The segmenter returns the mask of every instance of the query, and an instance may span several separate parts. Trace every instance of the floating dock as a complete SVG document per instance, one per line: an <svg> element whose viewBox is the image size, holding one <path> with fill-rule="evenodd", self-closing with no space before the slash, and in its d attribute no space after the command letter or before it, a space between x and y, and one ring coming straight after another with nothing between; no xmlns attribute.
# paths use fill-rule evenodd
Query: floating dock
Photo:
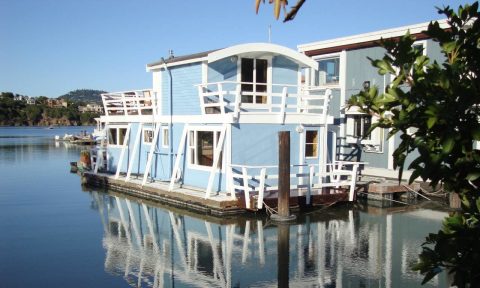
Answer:
<svg viewBox="0 0 480 288"><path fill-rule="evenodd" d="M187 187L175 188L175 191L168 191L168 187L169 183L160 181L149 183L142 186L142 179L129 178L129 182L125 182L125 176L121 174L116 180L114 174L102 173L84 172L82 175L82 182L87 185L98 187L106 188L132 196L148 200L167 204L174 207L192 210L198 212L218 216L242 214L253 210L245 208L245 201L241 192L234 198L229 195L221 193L212 197L206 198L205 192L191 187ZM295 210L301 209L305 207L312 207L331 204L337 202L348 201L348 192L343 189L328 189L324 188L321 195L312 195L310 205L306 205L306 199L305 195L302 191L292 190L290 194L290 209ZM265 196L264 203L272 208L276 208L278 195L275 191Z"/></svg>

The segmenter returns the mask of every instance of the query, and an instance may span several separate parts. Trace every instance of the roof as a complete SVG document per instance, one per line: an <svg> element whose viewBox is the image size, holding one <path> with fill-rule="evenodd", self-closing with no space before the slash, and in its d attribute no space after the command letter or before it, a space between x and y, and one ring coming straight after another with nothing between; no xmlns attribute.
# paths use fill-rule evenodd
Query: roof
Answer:
<svg viewBox="0 0 480 288"><path fill-rule="evenodd" d="M212 50L201 52L185 55L168 58L163 60L163 58L157 61L147 64L147 68L151 68L157 66L166 64L170 64L185 61L198 59L198 61L200 61L205 57L212 52L219 50L220 49L216 49Z"/></svg>
<svg viewBox="0 0 480 288"><path fill-rule="evenodd" d="M303 44L297 46L299 52L302 52L309 56L338 52L345 50L350 50L378 46L378 41L381 39L388 39L397 38L403 36L407 31L418 40L430 38L423 32L427 29L430 22L421 23L407 26L398 27L390 29L382 30L361 34L344 37L321 41ZM449 27L446 19L438 20L437 21L440 25L440 27L445 28Z"/></svg>
<svg viewBox="0 0 480 288"><path fill-rule="evenodd" d="M157 69L161 69L164 65L171 66L181 65L205 61L210 63L222 59L233 56L239 56L256 57L264 55L266 53L276 54L286 56L303 67L311 67L318 70L318 63L310 58L296 51L286 47L269 43L248 43L246 44L240 44L221 49L217 49L186 55L166 59L162 59L153 63L147 64L147 71Z"/></svg>

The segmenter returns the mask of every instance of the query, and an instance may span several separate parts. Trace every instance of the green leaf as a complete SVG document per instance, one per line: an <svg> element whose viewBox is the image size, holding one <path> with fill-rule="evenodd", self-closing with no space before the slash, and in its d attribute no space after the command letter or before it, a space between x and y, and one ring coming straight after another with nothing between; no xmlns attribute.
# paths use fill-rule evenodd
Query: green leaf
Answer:
<svg viewBox="0 0 480 288"><path fill-rule="evenodd" d="M443 43L442 47L443 51L447 52L445 53L450 53L455 49L457 44L456 41L453 41L449 42Z"/></svg>
<svg viewBox="0 0 480 288"><path fill-rule="evenodd" d="M433 116L431 117L429 117L427 121L427 127L430 129L434 126L437 121L437 117Z"/></svg>
<svg viewBox="0 0 480 288"><path fill-rule="evenodd" d="M448 137L448 138L444 140L442 144L443 148L443 152L447 154L451 152L455 144L455 140L454 137ZM429 128L431 128L430 126Z"/></svg>
<svg viewBox="0 0 480 288"><path fill-rule="evenodd" d="M429 281L438 274L441 270L429 270L431 271L427 272L421 284L423 285Z"/></svg>
<svg viewBox="0 0 480 288"><path fill-rule="evenodd" d="M466 180L473 181L477 180L480 176L480 171L473 171L475 172L471 172L467 174L466 179Z"/></svg>

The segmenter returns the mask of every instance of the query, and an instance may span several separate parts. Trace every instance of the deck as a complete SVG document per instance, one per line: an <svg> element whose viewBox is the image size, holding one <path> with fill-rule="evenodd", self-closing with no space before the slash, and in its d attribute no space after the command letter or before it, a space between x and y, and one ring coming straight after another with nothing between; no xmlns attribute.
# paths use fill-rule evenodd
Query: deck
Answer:
<svg viewBox="0 0 480 288"><path fill-rule="evenodd" d="M142 186L142 178L130 178L128 182L125 181L125 175L120 174L117 180L114 174L85 172L82 177L87 185L106 188L128 195L166 204L170 206L191 210L216 216L234 215L241 214L254 210L245 208L244 193L237 193L235 199L226 194L221 193L205 199L205 192L191 187L179 187L172 191L168 191L169 183L160 181L147 183ZM290 205L291 209L301 209L305 207L312 207L329 204L342 201L348 201L348 192L343 189L337 189L323 188L322 192L312 193L311 205L307 205L305 195L305 191L297 190L292 190L290 196ZM272 208L276 208L278 191L270 191L264 198L264 203ZM256 207L256 205L251 205L251 207Z"/></svg>

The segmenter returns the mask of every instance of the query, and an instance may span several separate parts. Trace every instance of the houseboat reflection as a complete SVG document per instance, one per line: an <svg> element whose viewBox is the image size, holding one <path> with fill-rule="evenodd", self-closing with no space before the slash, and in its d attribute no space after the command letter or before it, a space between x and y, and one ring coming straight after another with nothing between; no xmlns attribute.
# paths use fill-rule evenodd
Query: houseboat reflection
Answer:
<svg viewBox="0 0 480 288"><path fill-rule="evenodd" d="M385 210L362 211L346 207L326 210L303 216L294 224L288 227L288 233L279 233L279 228L265 218L236 217L232 218L217 218L169 208L157 204L143 202L114 193L107 194L92 191L92 208L99 211L104 230L103 245L106 251L105 270L109 273L123 277L132 287L172 287L176 285L202 287L274 287L286 280L291 287L411 287L420 285L422 276L410 270L410 265L415 261L426 233L437 230L445 213L436 211L420 209L395 214ZM280 235L288 235L289 251L277 250ZM447 287L445 280L440 276L429 283L435 287ZM289 271L288 275L280 275L277 271ZM287 263L279 263L283 259L289 259ZM288 264L288 270L282 268Z"/></svg>

